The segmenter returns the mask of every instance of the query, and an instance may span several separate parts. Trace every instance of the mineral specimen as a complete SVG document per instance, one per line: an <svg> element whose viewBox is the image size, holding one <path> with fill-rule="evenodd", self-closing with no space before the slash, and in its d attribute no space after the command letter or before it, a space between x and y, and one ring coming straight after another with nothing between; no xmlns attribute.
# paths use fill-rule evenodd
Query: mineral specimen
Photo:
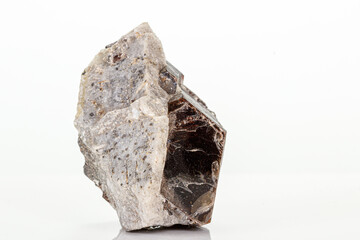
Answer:
<svg viewBox="0 0 360 240"><path fill-rule="evenodd" d="M103 192L103 196L117 212L122 226L126 231L162 226L169 226L177 224L199 226L210 222L214 203L226 132L217 120L215 116L199 98L183 84L183 75L165 59L161 43L152 31L147 23L143 23L116 42L106 46L82 73L75 125L79 132L78 143L85 158L84 172Z"/></svg>

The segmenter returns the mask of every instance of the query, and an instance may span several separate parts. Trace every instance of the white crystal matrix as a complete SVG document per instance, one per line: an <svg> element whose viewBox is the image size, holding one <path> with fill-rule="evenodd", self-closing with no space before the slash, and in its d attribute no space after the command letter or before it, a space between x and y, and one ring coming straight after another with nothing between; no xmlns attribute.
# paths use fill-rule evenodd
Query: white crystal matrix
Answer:
<svg viewBox="0 0 360 240"><path fill-rule="evenodd" d="M122 226L127 230L134 230L154 226L170 226L176 224L191 224L191 220L187 218L183 212L177 211L170 213L164 209L165 200L160 193L160 188L166 155L166 143L168 136L169 120L167 114L167 106L170 96L159 85L159 71L166 66L166 62L161 43L152 31L147 23L143 23L118 41L109 45L98 53L90 64L84 71L81 78L78 107L75 121L75 125L79 133L79 143L81 150L85 157L84 173L102 189L104 198L108 201L117 212Z"/></svg>

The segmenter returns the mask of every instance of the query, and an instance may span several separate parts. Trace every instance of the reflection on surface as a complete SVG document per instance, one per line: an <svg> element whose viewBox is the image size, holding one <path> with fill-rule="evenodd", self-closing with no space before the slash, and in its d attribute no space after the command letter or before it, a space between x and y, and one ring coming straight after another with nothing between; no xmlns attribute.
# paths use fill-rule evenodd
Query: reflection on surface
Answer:
<svg viewBox="0 0 360 240"><path fill-rule="evenodd" d="M175 240L193 239L200 240L211 240L210 233L208 229L204 228L198 228L176 227L172 227L170 228L166 228L154 230L143 230L132 232L126 232L125 230L121 229L118 235L114 240L170 240L168 239Z"/></svg>

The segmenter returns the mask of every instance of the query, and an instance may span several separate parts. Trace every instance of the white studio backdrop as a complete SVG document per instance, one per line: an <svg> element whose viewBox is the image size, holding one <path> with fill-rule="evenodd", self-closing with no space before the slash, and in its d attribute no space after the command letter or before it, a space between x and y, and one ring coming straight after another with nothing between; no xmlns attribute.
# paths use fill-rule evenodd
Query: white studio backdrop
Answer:
<svg viewBox="0 0 360 240"><path fill-rule="evenodd" d="M325 176L317 186L320 192L323 186L330 191L328 196L338 195L324 181L336 184L336 177L341 175L345 185L352 181L351 200L338 199L339 206L351 203L346 211L360 213L354 199L359 200L360 146L360 1L284 1L149 1L20 1L0 1L0 21L1 111L0 130L1 162L0 175L3 180L0 195L5 216L13 220L19 216L5 209L17 209L10 203L17 201L7 195L16 188L34 203L47 205L36 197L46 193L36 190L36 183L43 189L60 188L63 194L51 190L51 202L59 209L67 208L56 201L78 193L77 206L92 210L85 216L83 212L63 218L70 228L69 218L87 219L99 212L93 206L100 208L103 213L93 219L108 219L116 221L116 216L100 197L100 193L82 173L83 158L77 145L77 133L73 125L81 72L102 47L116 40L141 23L147 21L162 42L167 59L185 75L185 84L200 96L216 114L228 133L220 180L219 191L230 199L234 187L242 190L236 196L243 197L242 193L255 194L244 182L249 181L260 191L266 191L268 182L275 185L287 181L293 181L299 192L286 185L287 190L298 196L315 194L300 187L303 181L296 179L292 180L294 175L312 175L304 182L311 185L310 178L316 182L316 176ZM260 180L253 183L243 176L259 176ZM80 204L85 199L95 199L96 203L85 205ZM215 208L215 217L229 217ZM229 180L230 185L221 185L222 177ZM351 215L352 224L360 223L359 219ZM75 181L82 181L77 187L72 187ZM221 203L223 198L219 192L217 201ZM222 222L214 219L214 227ZM81 188L88 192L81 195ZM262 217L260 211L254 216ZM33 214L30 210L23 215ZM277 212L265 211L270 215ZM72 204L69 198L65 203ZM244 206L250 203L243 200ZM48 232L55 230L48 227ZM326 194L318 199L326 198Z"/></svg>

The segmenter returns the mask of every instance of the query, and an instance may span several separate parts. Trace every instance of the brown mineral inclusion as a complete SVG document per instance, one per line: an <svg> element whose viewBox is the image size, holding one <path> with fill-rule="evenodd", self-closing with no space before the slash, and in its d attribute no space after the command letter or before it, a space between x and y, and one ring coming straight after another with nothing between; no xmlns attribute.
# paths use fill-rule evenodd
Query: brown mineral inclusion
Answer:
<svg viewBox="0 0 360 240"><path fill-rule="evenodd" d="M202 101L182 83L184 75L180 72L169 63L167 63L167 67L160 74L159 85L169 94L175 94L168 104L169 130L169 134L167 142L167 154L161 186L161 194L168 200L164 206L171 213L178 209L185 213L194 225L202 225L210 222L214 203L216 190L221 162L225 141L226 131L217 120L214 113L210 111ZM179 90L175 92L176 86L179 86Z"/></svg>

